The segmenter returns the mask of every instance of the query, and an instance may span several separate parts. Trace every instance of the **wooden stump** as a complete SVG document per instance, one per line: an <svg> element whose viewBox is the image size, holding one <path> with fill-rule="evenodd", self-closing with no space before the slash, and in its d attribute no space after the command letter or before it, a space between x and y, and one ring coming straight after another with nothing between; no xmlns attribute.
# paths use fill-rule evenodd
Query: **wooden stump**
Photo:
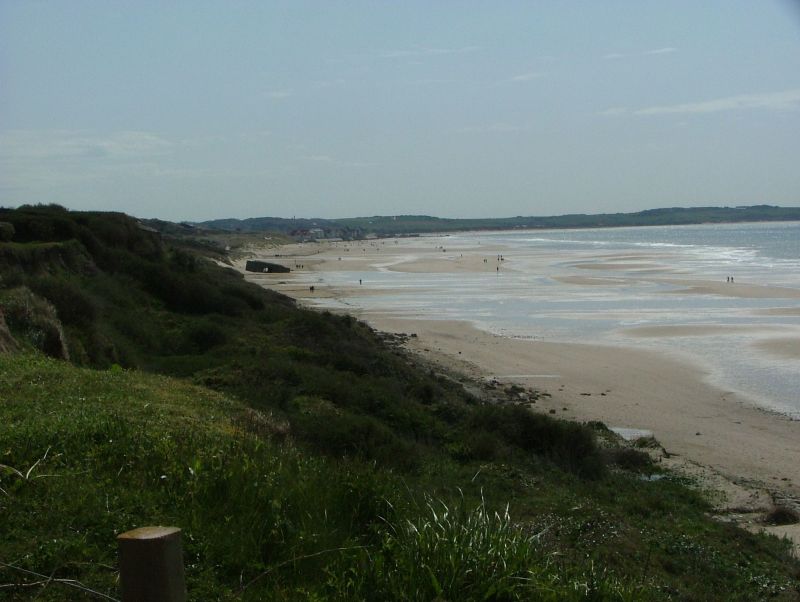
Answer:
<svg viewBox="0 0 800 602"><path fill-rule="evenodd" d="M132 530L118 536L122 602L185 602L187 598L185 585L180 528L152 526Z"/></svg>

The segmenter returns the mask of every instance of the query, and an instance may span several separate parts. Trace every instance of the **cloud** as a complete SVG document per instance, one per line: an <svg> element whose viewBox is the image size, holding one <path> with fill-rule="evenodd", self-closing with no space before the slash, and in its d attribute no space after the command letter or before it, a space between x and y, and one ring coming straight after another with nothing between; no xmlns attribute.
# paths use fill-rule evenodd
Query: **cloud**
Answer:
<svg viewBox="0 0 800 602"><path fill-rule="evenodd" d="M598 115L609 116L615 116L625 114L629 111L626 107L611 107L604 110L596 112Z"/></svg>
<svg viewBox="0 0 800 602"><path fill-rule="evenodd" d="M525 82L537 79L544 77L545 74L540 72L528 72L511 77L508 81L513 82Z"/></svg>
<svg viewBox="0 0 800 602"><path fill-rule="evenodd" d="M127 157L163 154L169 151L172 146L170 142L156 134L150 132L136 131L122 131L105 138L95 138L82 141L99 149L107 155L114 157Z"/></svg>
<svg viewBox="0 0 800 602"><path fill-rule="evenodd" d="M373 162L340 160L328 155L319 154L315 155L306 155L302 158L308 161L333 165L343 167L364 168L377 166L378 164Z"/></svg>
<svg viewBox="0 0 800 602"><path fill-rule="evenodd" d="M0 133L0 179L5 187L11 187L24 192L41 191L42 187L54 189L75 186L84 186L103 180L108 180L122 176L157 176L162 162L170 159L179 146L152 132L127 130L102 134L81 130L7 130Z"/></svg>
<svg viewBox="0 0 800 602"><path fill-rule="evenodd" d="M344 79L338 78L339 79L327 80L320 80L314 81L310 84L312 89L317 90L325 89L344 85L346 83Z"/></svg>
<svg viewBox="0 0 800 602"><path fill-rule="evenodd" d="M280 100L288 98L294 95L293 90L289 89L282 89L280 90L272 90L263 92L262 95L263 98L275 100Z"/></svg>
<svg viewBox="0 0 800 602"><path fill-rule="evenodd" d="M795 110L800 109L800 88L781 92L739 95L699 102L671 105L647 107L633 112L637 115L690 114L712 113L725 111L753 109L766 110Z"/></svg>
<svg viewBox="0 0 800 602"><path fill-rule="evenodd" d="M499 122L498 123L476 126L469 126L460 128L456 131L460 133L509 133L522 132L528 130L529 126Z"/></svg>
<svg viewBox="0 0 800 602"><path fill-rule="evenodd" d="M415 46L410 49L396 50L380 53L380 57L389 59L432 56L444 55L461 54L473 52L480 48L476 46L469 46L454 48L444 48L420 46Z"/></svg>
<svg viewBox="0 0 800 602"><path fill-rule="evenodd" d="M162 155L170 151L173 144L155 133L142 131L121 131L102 135L74 130L12 130L0 133L0 159L27 159L31 160L97 158L129 158Z"/></svg>
<svg viewBox="0 0 800 602"><path fill-rule="evenodd" d="M674 47L663 47L661 48L653 49L637 53L629 54L631 53L609 53L603 56L603 60L617 60L637 56L654 56L674 53L678 51L678 49Z"/></svg>
<svg viewBox="0 0 800 602"><path fill-rule="evenodd" d="M643 52L644 55L659 55L672 53L677 52L677 49L673 47L664 47L660 48L651 50Z"/></svg>
<svg viewBox="0 0 800 602"><path fill-rule="evenodd" d="M466 80L449 78L426 78L422 79L419 79L402 82L403 84L414 85L440 85L463 84L471 83Z"/></svg>

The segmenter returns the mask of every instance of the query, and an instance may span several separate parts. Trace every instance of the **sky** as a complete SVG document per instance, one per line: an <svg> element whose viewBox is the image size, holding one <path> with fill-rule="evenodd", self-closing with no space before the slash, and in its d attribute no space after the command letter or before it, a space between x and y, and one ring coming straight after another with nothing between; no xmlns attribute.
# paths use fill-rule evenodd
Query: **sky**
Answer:
<svg viewBox="0 0 800 602"><path fill-rule="evenodd" d="M768 204L800 207L800 0L457 1L170 1L0 0L0 206L54 202L72 209L122 211L139 217L194 221L230 217L343 217L414 214L448 217L494 217L637 211L655 207Z"/></svg>

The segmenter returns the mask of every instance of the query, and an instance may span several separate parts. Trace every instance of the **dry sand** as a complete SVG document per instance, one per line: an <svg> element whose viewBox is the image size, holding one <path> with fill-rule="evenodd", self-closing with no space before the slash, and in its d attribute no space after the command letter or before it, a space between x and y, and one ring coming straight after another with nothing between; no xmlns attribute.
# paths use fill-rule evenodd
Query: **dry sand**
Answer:
<svg viewBox="0 0 800 602"><path fill-rule="evenodd" d="M499 336L476 329L470 323L401 318L381 312L351 312L381 331L417 334L406 343L409 349L474 379L495 379L550 393L533 408L578 421L600 420L611 427L650 430L670 455L662 460L673 469L701 478L701 486L716 490L716 507L727 516L757 527L757 517L777 502L800 507L800 422L758 408L737 394L707 384L702 369L656 352L633 348L548 342ZM305 265L305 270L374 270L378 255L383 269L441 272L496 269L499 249L483 248L479 252L436 248L433 240L415 239L414 253L408 253L408 244L376 243L290 246L280 250L284 257ZM687 287L682 292L767 297L800 296L800 291L738 284L672 279L659 281ZM261 284L300 299L310 295L307 285L297 286L291 275L247 276ZM800 358L800 340L777 337L761 344L769 352L792 358ZM673 326L656 332L638 331L640 336L684 336L696 333ZM322 286L312 294L347 298L355 289L333 289ZM608 279L564 277L564 282L592 285ZM800 541L800 528L794 527L772 529ZM652 265L632 262L631 267L652 269ZM357 287L360 296L369 288Z"/></svg>

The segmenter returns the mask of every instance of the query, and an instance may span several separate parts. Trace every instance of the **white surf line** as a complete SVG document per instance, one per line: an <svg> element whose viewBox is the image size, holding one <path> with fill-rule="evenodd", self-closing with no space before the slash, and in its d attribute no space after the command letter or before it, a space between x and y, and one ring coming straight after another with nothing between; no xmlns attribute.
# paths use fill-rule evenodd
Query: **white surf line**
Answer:
<svg viewBox="0 0 800 602"><path fill-rule="evenodd" d="M390 260L373 263L370 265L375 268L380 272L386 272L391 271L390 268L401 264L411 262L419 259L419 255L409 254L398 256Z"/></svg>

